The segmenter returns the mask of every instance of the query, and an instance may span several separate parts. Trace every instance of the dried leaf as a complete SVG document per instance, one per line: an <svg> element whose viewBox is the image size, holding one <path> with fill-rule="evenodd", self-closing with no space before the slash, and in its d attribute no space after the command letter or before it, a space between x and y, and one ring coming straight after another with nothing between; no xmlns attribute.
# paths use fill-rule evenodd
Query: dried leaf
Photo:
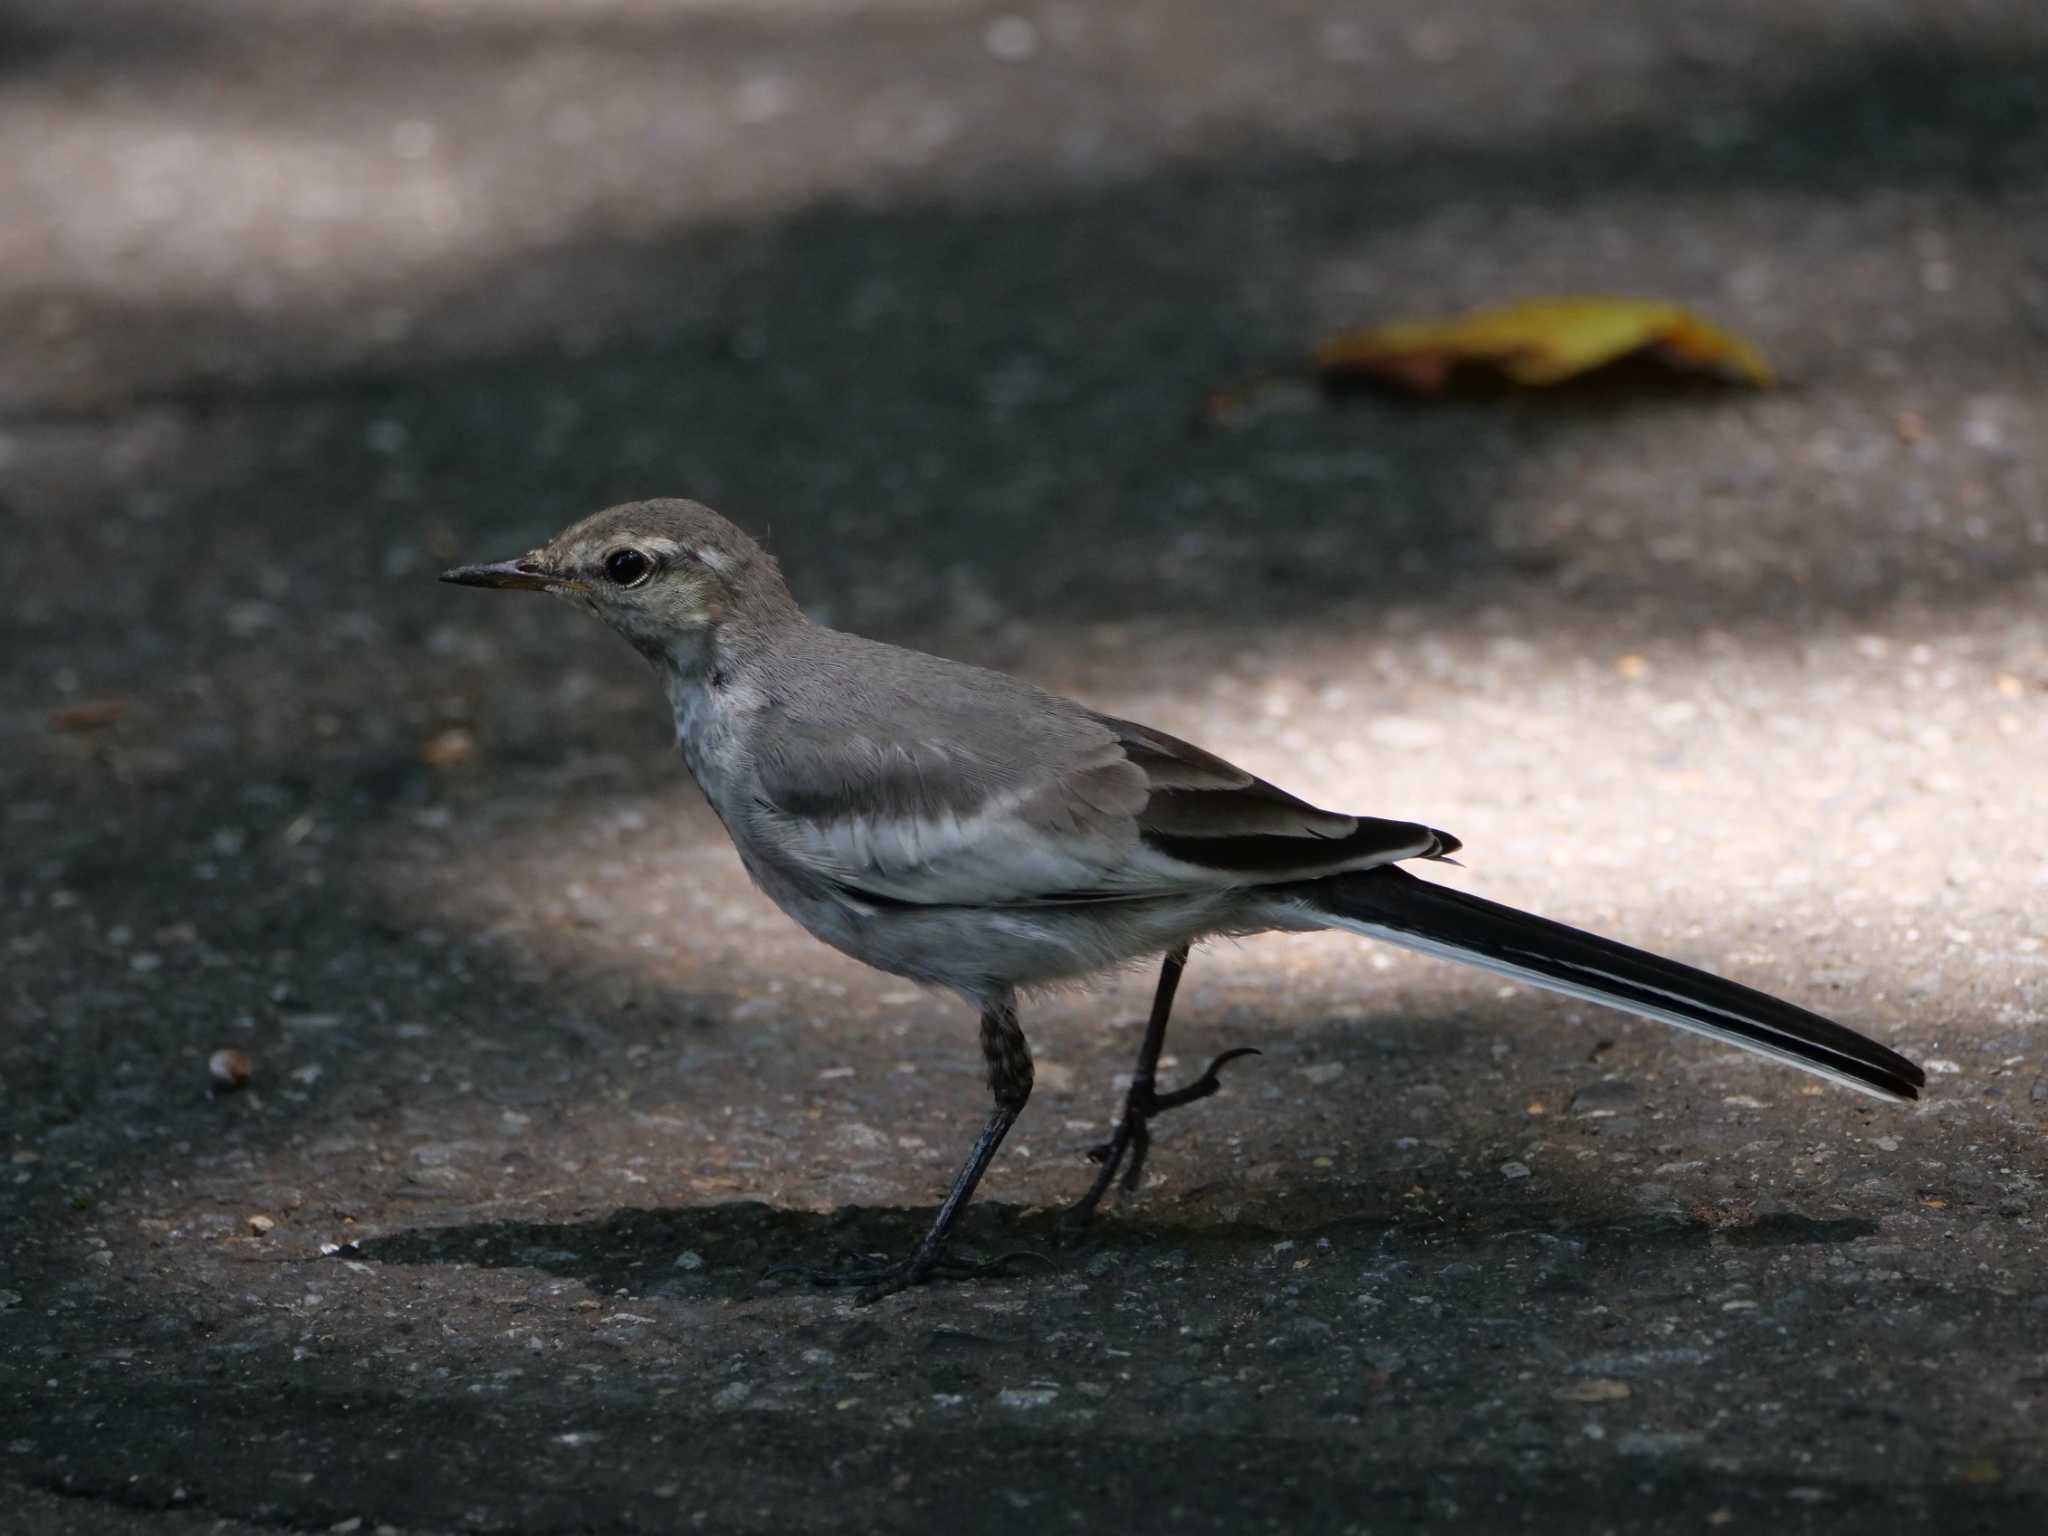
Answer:
<svg viewBox="0 0 2048 1536"><path fill-rule="evenodd" d="M1537 387L1559 383L1633 355L1648 353L1687 370L1715 372L1765 388L1774 382L1769 365L1754 345L1669 303L1617 297L1572 297L1534 300L1508 308L1477 311L1450 320L1401 322L1337 336L1316 348L1315 365L1325 379L1369 377L1423 394L1441 393L1460 368L1486 369L1518 385Z"/></svg>

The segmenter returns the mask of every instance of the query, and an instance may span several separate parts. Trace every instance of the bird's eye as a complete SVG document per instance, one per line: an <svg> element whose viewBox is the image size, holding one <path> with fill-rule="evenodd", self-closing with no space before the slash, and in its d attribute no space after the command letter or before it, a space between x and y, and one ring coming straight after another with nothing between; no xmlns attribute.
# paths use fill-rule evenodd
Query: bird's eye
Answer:
<svg viewBox="0 0 2048 1536"><path fill-rule="evenodd" d="M604 568L607 578L619 587L633 587L646 580L653 570L653 563L649 556L635 548L625 547L613 551L605 557Z"/></svg>

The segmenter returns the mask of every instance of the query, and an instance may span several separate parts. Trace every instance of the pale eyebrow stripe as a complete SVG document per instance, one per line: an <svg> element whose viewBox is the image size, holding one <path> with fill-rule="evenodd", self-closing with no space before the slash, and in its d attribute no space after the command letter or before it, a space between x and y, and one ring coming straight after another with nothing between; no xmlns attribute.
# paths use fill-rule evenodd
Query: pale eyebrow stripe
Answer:
<svg viewBox="0 0 2048 1536"><path fill-rule="evenodd" d="M714 570L723 571L729 563L726 556L714 550L706 549L687 550L677 541L662 536L634 537L633 541L643 548L666 558L672 558L680 554L689 553L702 563Z"/></svg>

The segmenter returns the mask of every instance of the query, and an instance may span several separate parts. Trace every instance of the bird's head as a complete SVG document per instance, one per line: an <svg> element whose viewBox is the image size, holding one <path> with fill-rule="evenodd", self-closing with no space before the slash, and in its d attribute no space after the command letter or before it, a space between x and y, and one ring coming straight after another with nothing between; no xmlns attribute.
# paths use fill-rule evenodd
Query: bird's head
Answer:
<svg viewBox="0 0 2048 1536"><path fill-rule="evenodd" d="M706 652L711 635L726 626L763 624L797 611L773 559L742 531L705 505L683 499L659 499L614 506L576 523L541 546L513 559L453 568L439 579L460 585L550 592L586 607L652 659L685 669Z"/></svg>

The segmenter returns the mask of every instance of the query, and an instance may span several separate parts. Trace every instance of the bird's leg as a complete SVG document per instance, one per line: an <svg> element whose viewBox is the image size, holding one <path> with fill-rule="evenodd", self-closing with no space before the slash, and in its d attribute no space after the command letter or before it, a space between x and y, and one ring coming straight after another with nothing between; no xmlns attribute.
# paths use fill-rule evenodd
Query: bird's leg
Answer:
<svg viewBox="0 0 2048 1536"><path fill-rule="evenodd" d="M948 1258L944 1252L948 1237L1005 1137L1029 1100L1035 1074L1028 1045L1017 1019L1013 995L985 1007L981 1017L981 1039L994 1108L932 1224L915 1250L904 1260L832 1271L814 1270L792 1265L776 1266L770 1273L796 1273L822 1285L857 1285L863 1287L859 1300L865 1304L932 1278L970 1278L999 1272L1014 1254L985 1263Z"/></svg>
<svg viewBox="0 0 2048 1536"><path fill-rule="evenodd" d="M1103 1165L1089 1190L1062 1215L1061 1226L1071 1232L1086 1225L1124 1165L1123 1186L1127 1192L1137 1189L1150 1144L1148 1121L1158 1114L1208 1097L1220 1090L1219 1068L1238 1057L1259 1054L1255 1048L1237 1048L1217 1056L1193 1083L1163 1095L1156 1090L1156 1072L1177 987L1190 950L1185 943L1165 956L1140 1052L1123 1111L1110 1141L1091 1150L1090 1157Z"/></svg>
<svg viewBox="0 0 2048 1536"><path fill-rule="evenodd" d="M1190 949L1183 944L1165 955L1136 1065L1121 1116L1109 1142L1093 1149L1089 1155L1101 1163L1101 1169L1088 1191L1062 1215L1062 1226L1074 1231L1085 1225L1117 1176L1128 1153L1132 1159L1129 1186L1133 1185L1151 1143L1147 1124L1156 1100L1156 1072L1175 995Z"/></svg>

